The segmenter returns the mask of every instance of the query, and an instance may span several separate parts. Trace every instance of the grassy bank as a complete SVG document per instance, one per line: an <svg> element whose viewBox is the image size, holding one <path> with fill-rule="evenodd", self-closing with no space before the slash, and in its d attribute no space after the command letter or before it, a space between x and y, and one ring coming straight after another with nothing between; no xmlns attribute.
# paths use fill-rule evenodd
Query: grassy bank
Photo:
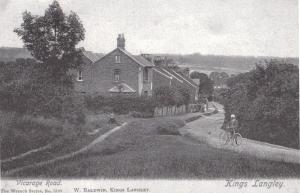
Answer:
<svg viewBox="0 0 300 193"><path fill-rule="evenodd" d="M57 135L55 139L51 136L47 136L52 137L52 141L48 141L48 145L49 143L51 147L41 151L38 151L18 159L12 161L1 163L1 171L4 172L13 169L47 160L50 160L55 158L78 150L86 145L90 143L95 139L111 129L117 125L115 124L108 124L108 116L103 114L97 115L87 115L86 121L86 125L83 126L82 131L78 133L74 132L65 132L60 135ZM45 127L45 120L41 121L34 120L40 123L41 127ZM49 127L53 126L53 120L47 120ZM118 117L120 124L125 117L120 118ZM30 121L33 122L33 119Z"/></svg>
<svg viewBox="0 0 300 193"><path fill-rule="evenodd" d="M174 178L178 179L183 178L203 179L212 178L227 178L231 177L235 178L278 177L300 177L300 165L281 163L261 160L243 155L234 152L215 149L210 147L205 144L200 144L189 139L182 137L179 132L179 128L183 126L183 122L178 120L173 120L169 118L157 118L155 119L140 119L132 122L124 128L108 137L106 140L98 144L88 152L82 155L57 163L40 168L33 169L16 174L14 176L39 177L73 177L110 178Z"/></svg>

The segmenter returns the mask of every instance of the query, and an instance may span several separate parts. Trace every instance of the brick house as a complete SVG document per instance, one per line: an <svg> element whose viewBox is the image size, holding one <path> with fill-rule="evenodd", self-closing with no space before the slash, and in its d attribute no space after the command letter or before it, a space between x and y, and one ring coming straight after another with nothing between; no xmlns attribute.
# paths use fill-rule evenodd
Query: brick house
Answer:
<svg viewBox="0 0 300 193"><path fill-rule="evenodd" d="M163 86L175 86L188 88L190 92L192 100L197 100L198 94L198 87L190 78L183 76L173 70L160 66L156 66L153 62L149 61L140 55L133 55L125 49L125 40L124 35L119 34L117 41L117 48L99 59L97 57L93 57L85 52L83 52L83 64L78 72L76 72L77 76L75 83L75 89L79 92L107 96L111 96L115 94L122 94L139 96L144 95L151 96L156 88Z"/></svg>

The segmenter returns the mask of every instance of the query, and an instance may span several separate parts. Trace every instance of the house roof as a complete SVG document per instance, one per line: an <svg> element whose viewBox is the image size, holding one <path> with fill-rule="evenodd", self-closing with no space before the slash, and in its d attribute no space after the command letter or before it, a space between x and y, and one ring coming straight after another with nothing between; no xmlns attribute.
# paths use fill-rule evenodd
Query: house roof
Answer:
<svg viewBox="0 0 300 193"><path fill-rule="evenodd" d="M174 70L170 69L169 71L182 80L186 82L192 86L197 88L199 86L195 84L195 82L188 77L184 76L180 74Z"/></svg>
<svg viewBox="0 0 300 193"><path fill-rule="evenodd" d="M143 57L138 55L133 55L127 51L123 49L119 48L116 49L118 49L128 56L132 59L139 64L144 67L154 67L155 65L147 60Z"/></svg>
<svg viewBox="0 0 300 193"><path fill-rule="evenodd" d="M118 47L117 48L105 55L93 62L95 63L99 61L107 55L111 54L112 53L117 50L119 50L129 57L133 60L138 64L144 67L154 67L155 65L147 60L143 57L141 56L133 55L127 51Z"/></svg>
<svg viewBox="0 0 300 193"><path fill-rule="evenodd" d="M156 66L151 62L145 59L143 56L139 55L133 55L124 49L122 49L118 47L109 53L103 56L100 54L96 54L92 52L86 51L83 52L86 57L90 59L93 63L100 60L105 56L113 52L118 49L119 50L125 54L133 60L140 65L144 67L154 67L154 70L158 71L161 74L171 79L173 78L182 83L184 82L196 88L198 87L196 83L191 79L182 75L171 69L164 67L160 66Z"/></svg>
<svg viewBox="0 0 300 193"><path fill-rule="evenodd" d="M176 76L171 73L168 68L167 68L160 66L156 66L155 68L160 70L162 72L167 75L172 79L174 78L181 83L183 83L183 81Z"/></svg>
<svg viewBox="0 0 300 193"><path fill-rule="evenodd" d="M177 80L182 83L184 82L196 88L198 87L197 84L194 83L193 80L188 77L186 77L178 73L174 70L164 67L157 67L155 68L159 68L167 74L169 74L169 75Z"/></svg>
<svg viewBox="0 0 300 193"><path fill-rule="evenodd" d="M169 79L173 79L171 78L173 77L163 71L162 69L158 67L154 67L153 70L159 73Z"/></svg>
<svg viewBox="0 0 300 193"><path fill-rule="evenodd" d="M104 56L103 54L98 53L94 53L90 51L84 51L82 52L84 56L88 58L88 59L94 63L95 62Z"/></svg>

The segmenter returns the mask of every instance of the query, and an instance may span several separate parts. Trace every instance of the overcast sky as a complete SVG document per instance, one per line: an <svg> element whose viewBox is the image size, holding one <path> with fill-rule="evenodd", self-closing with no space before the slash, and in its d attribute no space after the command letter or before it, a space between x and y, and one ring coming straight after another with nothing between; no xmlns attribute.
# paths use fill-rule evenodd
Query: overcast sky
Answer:
<svg viewBox="0 0 300 193"><path fill-rule="evenodd" d="M71 10L75 11L81 19L86 30L86 38L80 45L91 51L107 53L116 47L116 38L118 33L124 33L126 40L126 49L134 54L145 53L177 53L186 54L198 52L204 54L271 56L298 56L298 0L172 0L59 0L63 10L67 13ZM13 47L22 47L22 42L12 30L22 23L22 12L27 10L35 14L42 14L53 0L0 0L0 46Z"/></svg>

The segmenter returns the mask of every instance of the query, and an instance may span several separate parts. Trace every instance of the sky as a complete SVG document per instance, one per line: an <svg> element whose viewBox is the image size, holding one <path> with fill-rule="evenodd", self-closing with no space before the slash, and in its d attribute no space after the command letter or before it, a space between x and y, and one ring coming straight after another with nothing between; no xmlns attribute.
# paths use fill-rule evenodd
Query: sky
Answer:
<svg viewBox="0 0 300 193"><path fill-rule="evenodd" d="M85 39L79 46L91 51L105 53L109 52L116 47L116 38L119 33L124 33L126 41L126 50L134 54L147 53L161 53L190 54L194 53L222 55L268 56L291 57L298 57L299 50L298 45L298 0L292 0L170 0L58 0L64 12L68 13L72 10L78 14L86 30ZM0 0L0 47L22 47L23 43L17 35L13 32L14 28L19 27L22 22L22 13L27 10L34 14L41 15L53 0Z"/></svg>

